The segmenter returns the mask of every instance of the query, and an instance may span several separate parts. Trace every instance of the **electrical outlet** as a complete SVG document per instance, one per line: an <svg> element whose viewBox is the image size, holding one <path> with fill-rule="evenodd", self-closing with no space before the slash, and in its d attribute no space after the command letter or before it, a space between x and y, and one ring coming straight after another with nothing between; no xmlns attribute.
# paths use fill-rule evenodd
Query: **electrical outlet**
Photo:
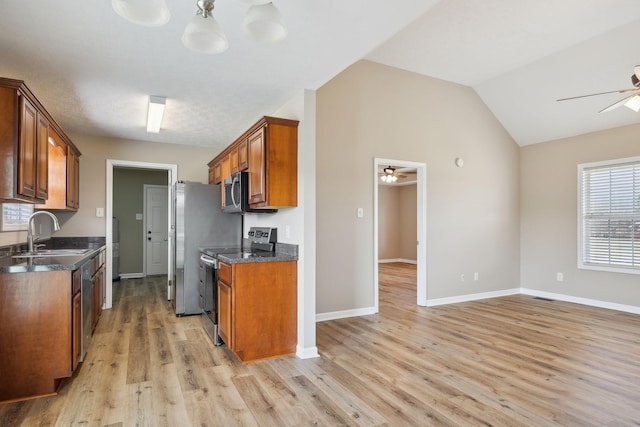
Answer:
<svg viewBox="0 0 640 427"><path fill-rule="evenodd" d="M357 208L357 218L363 218L364 214L364 212L363 208Z"/></svg>
<svg viewBox="0 0 640 427"><path fill-rule="evenodd" d="M559 282L563 282L564 279L563 274L562 272L557 272L556 277L557 281Z"/></svg>
<svg viewBox="0 0 640 427"><path fill-rule="evenodd" d="M104 208L99 207L97 208L96 209L96 217L104 217Z"/></svg>
<svg viewBox="0 0 640 427"><path fill-rule="evenodd" d="M466 275L462 274L460 276L460 281L463 282L465 281L465 276Z"/></svg>
<svg viewBox="0 0 640 427"><path fill-rule="evenodd" d="M479 274L478 272L474 272L474 281L478 281L479 279Z"/></svg>

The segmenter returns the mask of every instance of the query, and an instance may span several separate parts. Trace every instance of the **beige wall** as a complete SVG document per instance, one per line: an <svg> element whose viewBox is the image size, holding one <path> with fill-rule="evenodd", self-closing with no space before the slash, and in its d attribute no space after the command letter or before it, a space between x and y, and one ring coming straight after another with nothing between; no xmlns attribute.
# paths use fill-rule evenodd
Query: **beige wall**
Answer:
<svg viewBox="0 0 640 427"><path fill-rule="evenodd" d="M525 288L626 305L640 306L640 287L637 275L577 269L577 164L636 156L640 156L640 124L544 143L523 147L521 154L521 286ZM556 272L562 272L564 276L563 283L556 280Z"/></svg>
<svg viewBox="0 0 640 427"><path fill-rule="evenodd" d="M514 288L519 286L519 148L471 88L369 62L363 61L353 65L318 90L317 99L317 311L323 313L374 307L373 270L373 222L372 218L374 181L373 162L375 157L427 163L427 297L432 299ZM457 168L454 164L455 157L464 157L465 167ZM355 212L358 207L364 207L364 218L358 219ZM480 281L469 280L477 270ZM459 280L462 273L468 278L464 283Z"/></svg>
<svg viewBox="0 0 640 427"><path fill-rule="evenodd" d="M168 171L142 170L123 168L114 168L113 175L113 216L119 219L120 231L119 253L120 257L120 273L143 273L144 232L143 228L144 220L136 220L136 213L144 214L144 184L168 186Z"/></svg>
<svg viewBox="0 0 640 427"><path fill-rule="evenodd" d="M417 239L417 186L415 184L400 186L378 185L378 260L395 260L416 261L417 253L416 243Z"/></svg>

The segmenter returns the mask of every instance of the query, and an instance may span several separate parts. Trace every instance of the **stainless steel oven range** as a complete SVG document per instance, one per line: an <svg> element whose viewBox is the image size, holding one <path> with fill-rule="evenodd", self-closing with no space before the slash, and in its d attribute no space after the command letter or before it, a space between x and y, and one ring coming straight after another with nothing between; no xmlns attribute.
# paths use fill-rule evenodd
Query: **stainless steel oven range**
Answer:
<svg viewBox="0 0 640 427"><path fill-rule="evenodd" d="M201 252L200 259L199 301L199 305L203 312L203 326L205 331L217 347L223 343L218 334L218 305L217 301L218 259Z"/></svg>

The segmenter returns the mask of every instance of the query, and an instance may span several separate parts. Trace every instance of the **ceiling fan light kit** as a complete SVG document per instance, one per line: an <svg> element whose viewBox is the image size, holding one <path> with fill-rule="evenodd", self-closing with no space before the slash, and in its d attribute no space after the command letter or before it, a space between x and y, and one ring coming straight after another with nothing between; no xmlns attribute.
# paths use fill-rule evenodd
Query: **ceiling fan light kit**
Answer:
<svg viewBox="0 0 640 427"><path fill-rule="evenodd" d="M244 30L251 39L257 42L266 43L276 42L283 39L287 35L287 31L279 11L271 2L266 4L254 5L250 6L243 22Z"/></svg>
<svg viewBox="0 0 640 427"><path fill-rule="evenodd" d="M223 52L228 48L229 44L223 29L213 16L214 0L199 0L196 2L198 9L195 16L187 23L181 39L184 46L196 52L210 54L215 54ZM244 31L252 40L263 43L275 42L283 39L288 34L280 12L270 0L240 0L251 5L248 10L243 23ZM166 24L170 18L170 12L164 0L112 0L112 7L119 16L132 23L145 26L160 26Z"/></svg>
<svg viewBox="0 0 640 427"><path fill-rule="evenodd" d="M640 95L634 95L625 102L624 105L628 108L636 112L640 112Z"/></svg>
<svg viewBox="0 0 640 427"><path fill-rule="evenodd" d="M391 183L396 182L398 178L396 174L395 173L396 169L390 166L387 166L389 167L383 169L384 174L380 177L383 182L387 183Z"/></svg>
<svg viewBox="0 0 640 427"><path fill-rule="evenodd" d="M213 0L200 0L197 3L199 9L196 15L188 22L181 39L183 44L188 48L194 51L202 53L214 54L224 52L228 47L228 41L222 28L212 15L214 4Z"/></svg>

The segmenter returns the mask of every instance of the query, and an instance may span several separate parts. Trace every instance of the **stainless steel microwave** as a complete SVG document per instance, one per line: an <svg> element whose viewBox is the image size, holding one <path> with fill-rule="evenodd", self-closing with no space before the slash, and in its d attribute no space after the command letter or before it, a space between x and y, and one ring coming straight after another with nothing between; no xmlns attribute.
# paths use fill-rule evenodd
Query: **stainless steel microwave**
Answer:
<svg viewBox="0 0 640 427"><path fill-rule="evenodd" d="M277 209L252 209L249 204L249 176L248 172L237 172L224 180L224 195L223 212L228 213L244 213L248 212L253 213L273 213L277 212Z"/></svg>

